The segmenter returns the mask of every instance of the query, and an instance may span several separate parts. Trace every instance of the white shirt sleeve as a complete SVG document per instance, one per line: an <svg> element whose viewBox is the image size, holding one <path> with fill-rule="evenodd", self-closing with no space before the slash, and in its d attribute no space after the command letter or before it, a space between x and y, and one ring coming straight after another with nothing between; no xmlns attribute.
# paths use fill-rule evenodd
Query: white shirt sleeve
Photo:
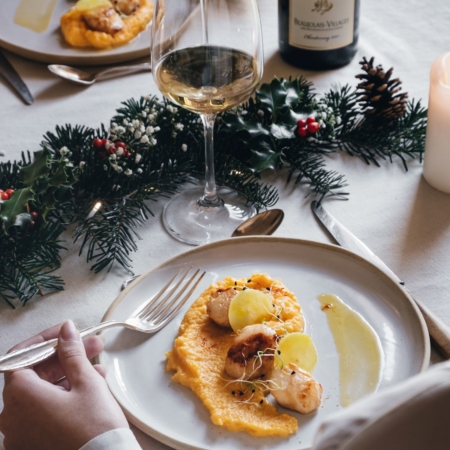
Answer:
<svg viewBox="0 0 450 450"><path fill-rule="evenodd" d="M126 428L119 428L117 429L108 431L96 437L83 446L80 450L142 450L142 449L131 430Z"/></svg>

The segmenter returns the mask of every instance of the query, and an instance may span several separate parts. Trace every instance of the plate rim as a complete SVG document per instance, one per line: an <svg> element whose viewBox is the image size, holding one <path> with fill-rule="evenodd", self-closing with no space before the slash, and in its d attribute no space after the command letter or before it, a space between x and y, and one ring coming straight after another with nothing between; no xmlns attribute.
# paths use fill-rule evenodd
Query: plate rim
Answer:
<svg viewBox="0 0 450 450"><path fill-rule="evenodd" d="M406 289L399 285L396 279L363 257L338 245L305 239L292 238L268 236L249 236L247 237L241 237L231 238L210 243L199 246L180 253L164 261L145 272L123 290L114 300L110 305L102 318L102 322L107 321L118 305L128 294L134 288L148 276L154 272L172 264L185 256L203 252L205 248L208 249L235 244L237 241L253 243L264 242L279 242L323 248L352 257L360 263L365 265L392 283L407 300L415 313L420 324L420 331L422 335L422 341L424 346L423 359L418 373L424 372L429 366L431 349L428 329L422 314L413 298ZM208 450L208 447L199 447L190 445L177 440L173 440L169 437L148 426L144 423L124 406L120 402L111 390L112 394L122 409L128 421L149 436L166 445L183 450ZM103 358L103 352L95 358L96 362L102 364Z"/></svg>

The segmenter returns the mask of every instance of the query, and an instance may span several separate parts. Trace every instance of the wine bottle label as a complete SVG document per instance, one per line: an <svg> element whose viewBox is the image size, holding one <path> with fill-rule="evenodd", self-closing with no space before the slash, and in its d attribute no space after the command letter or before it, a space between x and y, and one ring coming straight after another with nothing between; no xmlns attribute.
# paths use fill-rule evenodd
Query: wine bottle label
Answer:
<svg viewBox="0 0 450 450"><path fill-rule="evenodd" d="M354 16L355 0L290 0L289 27L289 44L296 47L312 50L329 50L343 47L352 43L354 30Z"/></svg>

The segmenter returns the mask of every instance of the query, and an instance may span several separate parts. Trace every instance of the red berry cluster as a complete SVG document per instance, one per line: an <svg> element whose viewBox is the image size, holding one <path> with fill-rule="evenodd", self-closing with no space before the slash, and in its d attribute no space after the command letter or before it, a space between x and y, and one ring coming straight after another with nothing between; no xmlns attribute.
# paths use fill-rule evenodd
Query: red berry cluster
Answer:
<svg viewBox="0 0 450 450"><path fill-rule="evenodd" d="M130 151L127 148L126 144L120 141L116 142L112 142L106 138L101 139L97 137L92 142L93 147L99 150L99 157L103 158L108 155L116 154L118 156L123 156L129 158L131 155Z"/></svg>
<svg viewBox="0 0 450 450"><path fill-rule="evenodd" d="M0 189L0 199L5 201L10 199L14 192L14 190L12 189L8 189L5 191L4 191Z"/></svg>
<svg viewBox="0 0 450 450"><path fill-rule="evenodd" d="M319 130L320 126L319 124L314 117L310 116L305 119L300 119L297 123L297 127L296 134L300 137L304 137L308 135L312 135L314 134Z"/></svg>
<svg viewBox="0 0 450 450"><path fill-rule="evenodd" d="M33 220L29 223L29 227L30 229L34 228L34 227L36 223L35 221L37 220L39 216L38 212L34 211L30 212L30 216L31 215Z"/></svg>

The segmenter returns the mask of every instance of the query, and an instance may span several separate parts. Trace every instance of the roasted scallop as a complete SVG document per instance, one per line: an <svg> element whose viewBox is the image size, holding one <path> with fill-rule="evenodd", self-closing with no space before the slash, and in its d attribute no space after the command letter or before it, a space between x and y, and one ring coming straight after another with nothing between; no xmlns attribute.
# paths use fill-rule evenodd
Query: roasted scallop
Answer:
<svg viewBox="0 0 450 450"><path fill-rule="evenodd" d="M221 326L230 328L229 313L229 309L231 301L235 296L237 292L231 288L224 290L219 290L212 295L208 304L207 308L207 312L210 318L216 323Z"/></svg>
<svg viewBox="0 0 450 450"><path fill-rule="evenodd" d="M102 6L95 8L86 10L83 14L83 18L90 29L107 33L111 35L122 29L124 25L123 21L119 15L116 11L112 6Z"/></svg>
<svg viewBox="0 0 450 450"><path fill-rule="evenodd" d="M225 364L225 371L231 377L237 379L251 379L260 377L266 375L273 368L274 362L274 355L276 344L277 336L275 331L267 326L260 324L247 326L235 337L228 351Z"/></svg>
<svg viewBox="0 0 450 450"><path fill-rule="evenodd" d="M322 392L322 386L313 378L311 374L301 369L292 363L282 369L278 368L274 369L270 375L272 389L271 393L277 402L284 407L306 414L318 408L321 404Z"/></svg>

